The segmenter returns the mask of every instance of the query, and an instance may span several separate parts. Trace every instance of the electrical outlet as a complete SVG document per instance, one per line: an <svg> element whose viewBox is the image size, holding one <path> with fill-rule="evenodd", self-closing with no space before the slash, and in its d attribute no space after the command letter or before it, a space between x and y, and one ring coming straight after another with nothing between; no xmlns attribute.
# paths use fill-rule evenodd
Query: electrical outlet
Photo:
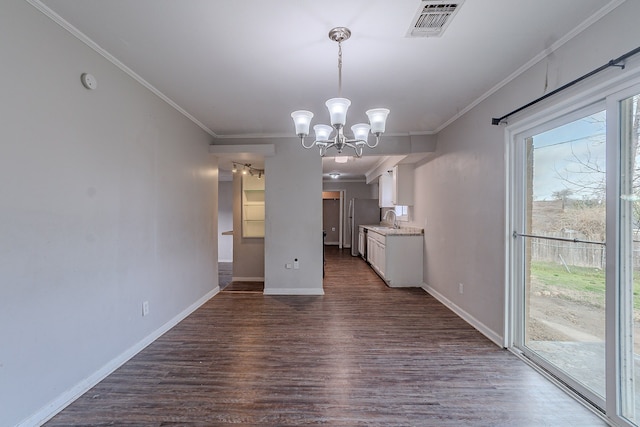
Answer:
<svg viewBox="0 0 640 427"><path fill-rule="evenodd" d="M335 232L336 230L335 226L334 228L333 226L331 229L332 232Z"/></svg>
<svg viewBox="0 0 640 427"><path fill-rule="evenodd" d="M299 262L297 258L295 259L294 260L294 265L293 263L294 269L299 269Z"/></svg>
<svg viewBox="0 0 640 427"><path fill-rule="evenodd" d="M462 294L464 293L464 285L461 283L459 283L459 293Z"/></svg>
<svg viewBox="0 0 640 427"><path fill-rule="evenodd" d="M143 317L148 315L149 313L149 303L148 301L144 301L142 304L142 315Z"/></svg>

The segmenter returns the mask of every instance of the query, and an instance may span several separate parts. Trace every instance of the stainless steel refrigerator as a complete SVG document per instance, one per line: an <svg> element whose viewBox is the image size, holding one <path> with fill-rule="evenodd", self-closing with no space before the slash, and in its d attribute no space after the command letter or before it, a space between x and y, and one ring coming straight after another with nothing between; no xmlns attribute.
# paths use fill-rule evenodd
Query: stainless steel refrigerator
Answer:
<svg viewBox="0 0 640 427"><path fill-rule="evenodd" d="M380 210L377 199L372 199L354 198L350 200L348 214L349 228L351 232L351 252L352 256L359 256L358 249L359 225L372 225L380 223Z"/></svg>

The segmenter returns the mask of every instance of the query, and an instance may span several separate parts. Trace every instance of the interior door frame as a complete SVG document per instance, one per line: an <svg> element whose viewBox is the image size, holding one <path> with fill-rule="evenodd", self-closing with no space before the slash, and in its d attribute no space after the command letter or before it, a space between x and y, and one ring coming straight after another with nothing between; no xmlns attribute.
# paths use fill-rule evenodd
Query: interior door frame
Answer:
<svg viewBox="0 0 640 427"><path fill-rule="evenodd" d="M338 193L338 201L339 201L337 210L338 212L338 228L337 232L338 236L338 248L341 249L344 247L344 232L345 228L344 224L345 220L345 202L346 190L342 189L343 190L323 190L323 194L328 192L329 193ZM324 194L323 196L323 202L325 199Z"/></svg>
<svg viewBox="0 0 640 427"><path fill-rule="evenodd" d="M345 226L344 228L345 215L344 210L345 212L345 204L346 190L342 189L338 191L340 192L339 199L340 210L339 217L339 249L343 249L344 245L344 232Z"/></svg>

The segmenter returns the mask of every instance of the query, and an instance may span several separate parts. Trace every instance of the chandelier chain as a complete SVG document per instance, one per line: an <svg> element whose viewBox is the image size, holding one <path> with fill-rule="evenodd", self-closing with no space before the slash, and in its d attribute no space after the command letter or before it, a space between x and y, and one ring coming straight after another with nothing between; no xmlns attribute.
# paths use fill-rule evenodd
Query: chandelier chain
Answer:
<svg viewBox="0 0 640 427"><path fill-rule="evenodd" d="M339 41L338 44L338 65L339 83L339 87L338 96L342 98L342 52L341 41Z"/></svg>

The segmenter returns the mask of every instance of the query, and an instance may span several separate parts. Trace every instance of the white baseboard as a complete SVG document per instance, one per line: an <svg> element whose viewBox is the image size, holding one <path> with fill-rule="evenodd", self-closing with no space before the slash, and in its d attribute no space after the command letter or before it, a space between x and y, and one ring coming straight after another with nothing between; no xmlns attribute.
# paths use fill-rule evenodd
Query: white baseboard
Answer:
<svg viewBox="0 0 640 427"><path fill-rule="evenodd" d="M264 282L264 277L232 277L232 281L237 282L235 281L244 282Z"/></svg>
<svg viewBox="0 0 640 427"><path fill-rule="evenodd" d="M137 343L110 361L97 371L59 396L26 419L19 423L16 427L29 427L42 425L93 387L137 354L192 313L210 299L220 292L219 286L216 287L180 313Z"/></svg>
<svg viewBox="0 0 640 427"><path fill-rule="evenodd" d="M234 261L231 259L219 259L218 262L228 263L232 263Z"/></svg>
<svg viewBox="0 0 640 427"><path fill-rule="evenodd" d="M448 308L497 345L502 348L504 348L504 342L503 338L474 317L458 306L450 300L428 285L423 283L422 289L431 295Z"/></svg>
<svg viewBox="0 0 640 427"><path fill-rule="evenodd" d="M315 296L324 295L324 290L321 288L265 288L263 295L302 295Z"/></svg>

